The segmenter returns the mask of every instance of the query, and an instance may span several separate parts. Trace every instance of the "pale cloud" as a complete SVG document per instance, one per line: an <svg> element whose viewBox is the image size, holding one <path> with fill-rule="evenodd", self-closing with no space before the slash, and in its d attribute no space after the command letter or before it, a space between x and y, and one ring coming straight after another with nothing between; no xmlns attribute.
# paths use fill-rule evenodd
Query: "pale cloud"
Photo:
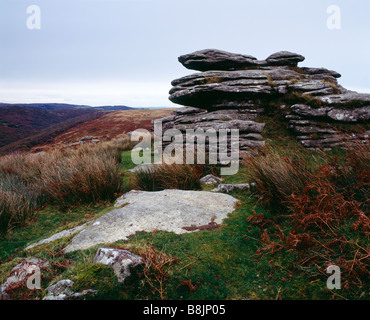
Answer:
<svg viewBox="0 0 370 320"><path fill-rule="evenodd" d="M202 49L213 48L239 53L250 54L262 60L276 51L287 50L303 55L307 59L299 66L324 67L341 73L342 77L338 82L347 88L361 88L355 91L369 92L370 84L370 42L366 40L370 31L370 0L337 0L333 3L321 0L290 0L189 0L185 1L161 0L67 0L60 1L39 0L0 0L0 102L40 102L48 101L98 105L121 104L141 107L154 106L175 106L167 99L171 80L194 72L186 69L177 61L177 56ZM26 11L29 5L38 5L41 11L41 29L29 29L26 24L30 16ZM340 8L340 29L328 28L327 22L331 15L328 10L332 4Z"/></svg>
<svg viewBox="0 0 370 320"><path fill-rule="evenodd" d="M96 106L109 105L126 105L132 107L175 107L167 98L170 85L166 83L150 82L103 82L99 83L95 82L64 82L42 83L6 82L0 82L0 90L1 102L8 103L66 103Z"/></svg>

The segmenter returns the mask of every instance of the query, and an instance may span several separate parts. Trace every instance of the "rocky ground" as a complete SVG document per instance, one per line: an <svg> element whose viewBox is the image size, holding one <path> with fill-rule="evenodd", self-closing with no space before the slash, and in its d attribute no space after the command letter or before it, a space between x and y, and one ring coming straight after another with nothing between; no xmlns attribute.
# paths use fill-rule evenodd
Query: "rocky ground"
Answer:
<svg viewBox="0 0 370 320"><path fill-rule="evenodd" d="M180 234L205 230L211 230L218 227L229 214L233 212L238 200L230 195L215 192L201 191L167 190L156 192L148 192L132 190L119 198L115 204L116 209L105 214L101 217L76 227L57 233L50 237L29 245L25 248L25 252L29 252L36 247L54 242L61 239L73 236L72 241L62 251L66 253L78 250L84 250L99 245L113 243L120 240L125 240L139 232L146 232L165 231ZM119 282L123 283L130 274L130 269L142 263L142 258L128 251L107 247L99 247L94 260L95 263L108 265L112 267ZM23 260L11 270L8 278L0 287L0 299L9 299L7 292L12 287L19 285L28 280L36 268L40 271L49 267L49 262L31 257ZM86 290L76 293L69 289L75 283L69 279L63 279L55 283L46 289L47 293L43 300L66 300L87 298L92 295L96 294L96 290ZM203 179L203 184L218 177L209 175ZM220 190L228 192L233 185L228 185L229 189ZM235 188L240 188L240 185L235 185ZM220 177L217 182L221 182Z"/></svg>

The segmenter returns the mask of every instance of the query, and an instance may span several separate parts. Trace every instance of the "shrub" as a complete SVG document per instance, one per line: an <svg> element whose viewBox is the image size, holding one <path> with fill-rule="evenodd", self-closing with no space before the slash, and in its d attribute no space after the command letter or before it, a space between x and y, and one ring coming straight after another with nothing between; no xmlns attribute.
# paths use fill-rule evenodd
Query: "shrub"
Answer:
<svg viewBox="0 0 370 320"><path fill-rule="evenodd" d="M369 189L370 183L370 154L368 146L360 142L353 142L347 145L348 154L341 160L336 157L325 166L322 169L322 175L328 178L336 191L344 195L348 199L352 199L364 204L369 203L370 195Z"/></svg>

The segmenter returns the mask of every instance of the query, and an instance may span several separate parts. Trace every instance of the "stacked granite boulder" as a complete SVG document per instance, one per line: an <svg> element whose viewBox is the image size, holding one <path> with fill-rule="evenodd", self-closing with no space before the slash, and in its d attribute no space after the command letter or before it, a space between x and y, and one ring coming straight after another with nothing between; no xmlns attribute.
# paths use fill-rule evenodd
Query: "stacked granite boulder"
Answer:
<svg viewBox="0 0 370 320"><path fill-rule="evenodd" d="M186 68L201 71L172 81L169 99L173 102L185 106L177 110L174 115L162 119L164 129L175 128L184 133L186 129L213 128L239 129L240 137L239 142L240 150L248 152L264 145L263 136L264 123L260 120L260 115L267 115L277 112L281 113L281 121L286 121L287 128L292 130L302 145L308 148L330 148L341 144L343 138L338 132L338 128L344 128L350 132L353 124L362 124L360 132L353 132L352 137L368 141L369 132L368 121L370 117L370 94L362 94L347 90L338 84L337 80L341 75L337 72L321 68L298 67L298 63L304 60L303 56L286 51L278 52L269 56L266 60L259 60L249 55L235 54L213 49L208 49L181 56L179 60Z"/></svg>
<svg viewBox="0 0 370 320"><path fill-rule="evenodd" d="M319 149L328 150L334 147L341 146L344 144L350 144L354 140L361 141L367 144L369 143L370 132L368 122L370 118L370 95L366 94L361 94L343 89L341 94L331 95L325 95L318 97L319 104L315 107L307 104L295 104L290 107L290 112L284 116L289 122L288 128L294 131L299 142L308 149Z"/></svg>

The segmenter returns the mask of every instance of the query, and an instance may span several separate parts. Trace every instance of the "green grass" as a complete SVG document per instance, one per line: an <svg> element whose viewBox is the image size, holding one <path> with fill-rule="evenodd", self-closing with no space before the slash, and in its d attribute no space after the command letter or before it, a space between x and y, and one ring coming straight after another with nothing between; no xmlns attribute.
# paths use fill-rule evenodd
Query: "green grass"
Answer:
<svg viewBox="0 0 370 320"><path fill-rule="evenodd" d="M225 221L223 227L217 230L198 232L180 235L166 232L144 233L137 234L126 241L120 241L111 245L137 252L137 248L143 247L150 244L162 252L170 254L179 259L169 271L169 278L165 285L167 299L274 299L278 298L291 299L328 299L332 294L326 287L325 278L311 278L307 273L295 274L292 265L296 254L288 253L273 256L267 255L257 258L255 252L260 246L259 238L260 234L259 229L249 224L246 219L253 211L269 214L255 205L254 201L244 194L234 192L234 196L241 198L241 205ZM117 282L112 270L108 267L94 264L93 260L98 246L87 250L72 252L63 256L64 259L72 259L75 263L57 276L54 281L66 278L75 281L74 290L78 291L91 288L100 292L91 299L159 299L158 295L152 292L140 276L142 267L137 267L123 285ZM48 246L48 250L43 247L32 253L41 258L49 260L58 260L53 255L66 245L70 239L66 239ZM191 291L188 284L190 280L195 289Z"/></svg>
<svg viewBox="0 0 370 320"><path fill-rule="evenodd" d="M12 229L2 241L0 241L0 262L6 260L12 255L18 252L23 256L21 250L28 246L30 244L53 235L54 234L63 230L75 227L100 216L108 212L113 208L111 203L107 202L101 202L95 205L77 207L66 211L62 213L56 206L50 206L36 213L34 219L28 222L26 226L23 226ZM135 165L131 161L130 151L124 151L122 154L122 162L120 165L120 170L123 171L135 167ZM130 190L130 179L135 175L127 171L123 178L126 189Z"/></svg>
<svg viewBox="0 0 370 320"><path fill-rule="evenodd" d="M167 232L139 233L124 241L119 241L110 245L126 249L138 254L142 248L152 246L162 253L170 255L178 259L168 271L168 279L164 284L166 299L306 299L367 299L366 286L369 282L365 278L363 288L354 288L350 290L331 291L326 288L327 275L308 268L299 268L296 264L297 259L301 258L299 252L292 250L283 250L273 253L262 250L264 246L261 240L261 229L246 220L252 215L261 213L279 223L284 233L291 229L289 219L281 220L259 204L249 192L235 192L230 194L240 200L236 210L225 219L223 225L217 229L179 235ZM136 267L123 285L118 282L111 268L93 263L98 246L85 250L64 254L60 251L71 241L70 237L32 249L28 255L48 260L52 265L42 282L43 291L37 293L38 297L43 297L47 286L62 279L71 279L76 283L72 289L77 292L86 289L98 289L98 294L90 299L160 299L159 295L143 278L143 266ZM27 256L23 249L28 245L66 229L79 225L103 215L112 209L112 203L100 203L94 206L83 206L64 212L50 206L36 213L35 219L26 226L12 229L0 243L0 281L4 281L11 269L23 258ZM276 119L266 125L268 136L277 138L266 143L281 154L292 155L299 149L314 168L323 162L321 153L304 150L280 125L274 125ZM124 192L132 189L135 174L126 170L136 167L132 162L130 151L122 151L121 156L120 171L125 173L123 177ZM224 183L248 183L249 168L241 166L238 174L231 176L223 176ZM342 225L343 231L347 238L356 241L362 235L350 229L349 225ZM331 155L340 157L344 154L341 149L332 150ZM203 186L203 190L211 190L215 186ZM271 226L267 226L268 231L272 231Z"/></svg>
<svg viewBox="0 0 370 320"><path fill-rule="evenodd" d="M105 201L115 201L116 194L120 194L123 190L121 173L119 163L121 159L121 151L130 149L132 144L127 136L96 145L84 145L74 149L53 150L40 155L34 155L27 153L18 154L16 153L0 157L0 236L5 236L9 229L25 224L28 220L32 220L36 211L48 205L58 206L61 210L65 210L83 205L90 205Z"/></svg>
<svg viewBox="0 0 370 320"><path fill-rule="evenodd" d="M122 160L120 164L120 169L123 170L127 170L132 169L137 165L133 163L131 157L131 151L123 151L121 154L121 158Z"/></svg>
<svg viewBox="0 0 370 320"><path fill-rule="evenodd" d="M61 212L55 207L48 207L45 209L37 212L35 219L26 226L16 228L10 231L5 238L0 241L0 261L3 261L7 259L11 256L18 253L21 256L25 256L23 249L29 245L52 235L63 230L75 227L100 216L108 212L114 207L109 203L101 203L94 206L85 206L66 211L67 212Z"/></svg>
<svg viewBox="0 0 370 320"><path fill-rule="evenodd" d="M269 214L261 208L255 205L255 201L240 193L232 194L241 200L241 205L226 219L222 229L178 235L166 232L144 233L137 234L126 241L120 241L111 245L137 252L135 248L142 247L150 244L167 254L171 254L179 260L170 271L166 289L168 299L274 299L278 298L289 299L329 299L333 293L326 289L326 277L313 276L305 272L297 273L293 264L297 255L292 252L279 253L275 255L265 254L258 258L255 254L260 245L260 230L247 222L246 218L253 212ZM95 289L100 293L90 299L159 299L158 295L154 294L145 284L140 276L141 266L137 267L123 285L117 282L113 272L109 267L92 263L98 247L82 250L55 257L56 253L70 242L68 238L38 247L31 251L31 255L56 263L61 260L72 259L73 264L64 270L58 270L52 278L42 282L43 289L59 280L68 278L75 281L74 290ZM99 216L111 209L107 208L97 208L68 214L61 220L57 213L50 210L42 211L38 222L14 233L7 243L1 242L1 255L9 256L32 242L40 240L48 229L52 235L56 222L59 230L64 229L63 223L68 221L71 225L84 223L86 214ZM5 276L25 254L21 251L16 254L16 259L0 266L3 281ZM189 281L198 288L192 292L185 281ZM352 298L358 298L362 291L351 293Z"/></svg>

